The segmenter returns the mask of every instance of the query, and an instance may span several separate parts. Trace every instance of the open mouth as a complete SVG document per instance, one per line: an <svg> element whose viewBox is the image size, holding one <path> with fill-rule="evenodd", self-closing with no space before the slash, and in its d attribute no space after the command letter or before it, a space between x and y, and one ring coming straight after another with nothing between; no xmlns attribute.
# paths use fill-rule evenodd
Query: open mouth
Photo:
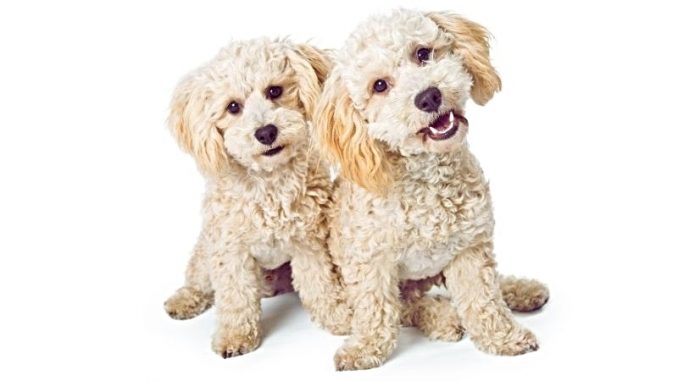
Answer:
<svg viewBox="0 0 678 381"><path fill-rule="evenodd" d="M263 152L262 155L267 156L273 156L281 152L285 147L286 146L278 146Z"/></svg>
<svg viewBox="0 0 678 381"><path fill-rule="evenodd" d="M429 138L433 140L445 140L454 136L458 130L460 122L467 126L468 126L468 121L464 116L454 110L449 111L440 115L432 122L427 126L419 130L418 133L423 133L423 139Z"/></svg>

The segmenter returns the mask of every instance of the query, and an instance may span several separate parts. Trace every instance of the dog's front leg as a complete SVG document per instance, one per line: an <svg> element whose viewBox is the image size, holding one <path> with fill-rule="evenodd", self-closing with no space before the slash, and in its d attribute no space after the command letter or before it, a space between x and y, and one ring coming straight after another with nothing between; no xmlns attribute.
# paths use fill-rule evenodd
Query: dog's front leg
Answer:
<svg viewBox="0 0 678 381"><path fill-rule="evenodd" d="M479 349L492 354L509 355L518 355L538 349L538 344L534 335L528 330L522 327L514 320L510 311L502 297L498 276L495 269L496 265L492 251L493 247L490 238L482 238L478 243L456 255L450 265L445 269L446 285L452 293L455 306L470 337Z"/></svg>
<svg viewBox="0 0 678 381"><path fill-rule="evenodd" d="M215 292L215 307L217 319L217 326L212 343L212 347L215 352L225 358L231 357L247 353L257 348L261 340L260 328L261 312L261 297L260 276L261 272L255 260L248 252L247 248L234 237L220 237L212 243L216 247L211 250L210 276Z"/></svg>
<svg viewBox="0 0 678 381"><path fill-rule="evenodd" d="M346 299L345 293L338 274L334 270L333 265L325 244L321 239L311 239L305 242L297 244L291 261L293 278L293 286L298 293L303 306L310 314L313 320L317 322L324 328L337 335L346 335L350 333L351 321L351 310Z"/></svg>
<svg viewBox="0 0 678 381"><path fill-rule="evenodd" d="M349 337L335 355L335 365L337 370L356 370L373 368L380 366L395 348L400 324L400 307L399 292L396 262L383 253L371 256L370 262L351 261L342 268L342 274L346 283L346 292L353 307L352 330L353 336Z"/></svg>

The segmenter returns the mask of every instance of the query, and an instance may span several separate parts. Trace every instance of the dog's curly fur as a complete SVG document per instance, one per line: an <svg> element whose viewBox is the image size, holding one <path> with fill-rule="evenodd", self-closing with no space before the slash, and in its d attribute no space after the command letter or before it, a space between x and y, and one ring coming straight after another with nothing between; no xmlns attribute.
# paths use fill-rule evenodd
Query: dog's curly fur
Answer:
<svg viewBox="0 0 678 381"><path fill-rule="evenodd" d="M335 356L335 364L338 370L365 369L381 365L395 347L400 321L421 326L431 337L459 340L462 325L478 348L489 353L508 355L522 354L539 348L535 336L515 322L506 303L517 310L535 310L546 302L548 291L541 283L508 278L501 280L496 272L492 238L494 222L489 189L478 162L469 150L465 138L468 129L463 107L469 97L482 106L501 88L501 81L489 60L488 33L482 26L453 14L398 10L388 15L376 16L361 24L338 53L314 116L319 148L342 168L334 193L330 219L329 249L334 262L340 267L349 300L353 307L352 334ZM403 286L402 280L419 280L426 288L437 281L443 281L452 296L452 302L438 298L419 298L423 285ZM414 104L418 94L431 87L439 88L440 104L435 110L426 110ZM453 134L444 139L435 139L434 124L449 118L447 130ZM401 307L400 294L406 302L411 297L428 308L425 312ZM430 50L430 57L420 60L419 51L422 47ZM378 80L386 81L387 89L375 87Z"/></svg>
<svg viewBox="0 0 678 381"><path fill-rule="evenodd" d="M263 39L232 43L221 51L211 62L187 76L177 87L172 103L169 125L181 146L193 156L208 182L203 208L204 225L186 270L185 285L174 293L165 303L166 312L175 319L190 319L216 304L218 325L213 344L214 351L226 357L247 353L260 343L260 298L294 290L298 291L303 305L322 326L336 334L349 334L351 311L345 302L341 280L334 271L326 245L328 231L327 212L333 187L327 168L308 147L308 125L311 113L330 66L326 53L311 46ZM440 333L420 316L435 316L441 305L422 293L432 285L420 282L404 293L405 307L404 324L417 326L434 338L444 339L450 334ZM281 131L272 146L284 146L283 151L273 156L261 155L270 148L255 140L254 133L258 127L273 123ZM283 86L283 95L273 100L266 98L266 91L272 85ZM226 109L233 100L241 105L238 114L229 114Z"/></svg>
<svg viewBox="0 0 678 381"><path fill-rule="evenodd" d="M254 350L260 344L260 298L291 290L290 281L314 320L335 333L347 333L350 311L345 303L341 284L326 249L327 226L326 213L332 188L328 170L308 148L308 120L330 65L324 53L308 45L296 44L283 40L256 39L231 43L206 65L193 72L178 85L172 101L169 125L181 146L193 156L206 179L207 187L203 208L203 227L186 272L185 285L166 301L165 307L170 316L181 319L193 317L215 304L217 316L217 328L213 338L213 349L225 358ZM255 138L255 130L270 124L277 126L278 133L273 143L264 145ZM282 86L282 95L273 99L268 92L271 86ZM228 112L231 102L239 103L238 112ZM270 149L284 147L278 154L270 155Z"/></svg>

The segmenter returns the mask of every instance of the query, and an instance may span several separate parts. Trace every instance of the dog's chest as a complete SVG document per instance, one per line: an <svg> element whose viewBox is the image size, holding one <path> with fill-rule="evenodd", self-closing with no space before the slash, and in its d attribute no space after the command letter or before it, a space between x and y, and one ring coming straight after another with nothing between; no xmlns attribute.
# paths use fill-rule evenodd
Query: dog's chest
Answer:
<svg viewBox="0 0 678 381"><path fill-rule="evenodd" d="M466 166L449 173L446 169L426 168L413 177L407 176L399 185L398 197L393 200L398 217L397 246L396 252L401 279L420 279L438 274L446 267L457 253L471 245L480 234L491 234L493 223L490 200L486 184L480 172L470 171Z"/></svg>
<svg viewBox="0 0 678 381"><path fill-rule="evenodd" d="M323 205L329 196L329 184L319 189L301 186L295 187L263 187L259 189L233 189L229 192L216 192L206 205L208 213L217 225L228 231L226 235L231 239L238 240L263 268L273 269L289 261L295 250L311 236L318 236L318 230L323 228Z"/></svg>
<svg viewBox="0 0 678 381"><path fill-rule="evenodd" d="M251 254L265 268L269 269L277 267L291 259L291 255L297 245L304 240L307 233L313 229L320 217L320 206L307 203L313 200L299 200L300 202L274 205L268 204L253 207L250 213L251 218L249 225L254 237L249 238Z"/></svg>

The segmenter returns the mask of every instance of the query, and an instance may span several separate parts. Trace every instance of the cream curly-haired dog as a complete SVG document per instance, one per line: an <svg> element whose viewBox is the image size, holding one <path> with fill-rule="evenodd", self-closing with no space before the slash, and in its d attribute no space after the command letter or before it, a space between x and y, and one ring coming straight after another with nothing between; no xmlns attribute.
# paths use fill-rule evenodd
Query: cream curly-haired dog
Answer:
<svg viewBox="0 0 678 381"><path fill-rule="evenodd" d="M226 357L247 353L260 343L260 298L294 290L298 291L303 305L322 326L336 334L349 334L351 312L345 301L341 282L334 270L326 246L328 231L327 214L332 188L328 170L309 149L308 126L313 107L329 68L329 61L324 52L305 44L259 39L233 43L224 49L208 64L192 73L180 83L174 94L169 124L182 147L194 156L208 183L203 207L204 225L186 271L185 285L164 303L169 315L177 319L187 319L199 315L214 303L217 309L218 325L213 342L214 351ZM429 336L442 338L448 333L436 331L435 326L420 317L435 314L437 306L433 298L423 295L420 290L431 285L422 283L407 286L405 323L416 326L420 323Z"/></svg>
<svg viewBox="0 0 678 381"><path fill-rule="evenodd" d="M468 129L464 106L469 97L482 106L501 88L501 81L489 59L488 32L479 25L453 14L399 10L390 14L370 18L356 29L339 52L317 107L314 120L318 133L320 148L341 166L341 174L335 189L330 217L329 247L334 262L340 267L349 300L353 304L352 335L335 355L336 368L341 370L364 369L379 366L395 348L401 315L410 313L400 307L399 284L404 280L442 279L452 298L452 304L438 305L437 313L426 317L430 325L446 328L458 340L462 325L479 349L494 354L517 355L538 349L536 337L516 322L502 297L502 287L507 300L517 309L528 310L540 307L549 295L541 284L506 279L503 287L496 271L492 240L494 223L489 189L478 162L470 152L465 139ZM446 324L435 323L442 318Z"/></svg>
<svg viewBox="0 0 678 381"><path fill-rule="evenodd" d="M225 358L246 353L259 346L261 338L260 319L261 315L260 298L291 290L290 281L312 318L330 331L346 333L351 313L343 299L341 285L326 249L327 226L325 210L328 204L332 187L328 171L308 149L308 122L328 69L328 61L322 52L308 45L262 39L233 42L222 50L212 61L188 75L178 86L173 97L169 125L182 147L194 157L207 182L203 210L203 227L186 272L185 285L166 301L165 307L170 316L180 319L196 316L215 303L217 326L212 345L214 350Z"/></svg>

